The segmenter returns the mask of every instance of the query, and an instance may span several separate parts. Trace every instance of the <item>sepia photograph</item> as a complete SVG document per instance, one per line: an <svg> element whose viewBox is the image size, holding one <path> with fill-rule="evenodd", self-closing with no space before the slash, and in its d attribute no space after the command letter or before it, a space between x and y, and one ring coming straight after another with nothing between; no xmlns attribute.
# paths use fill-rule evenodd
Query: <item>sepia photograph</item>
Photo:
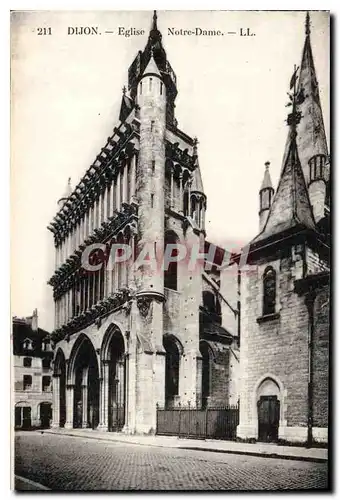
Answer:
<svg viewBox="0 0 340 500"><path fill-rule="evenodd" d="M115 10L105 11L13 11L10 18L11 84L11 390L12 489L16 491L150 491L319 492L332 490L331 471L328 467L331 420L330 326L331 210L330 123L330 11Z"/></svg>

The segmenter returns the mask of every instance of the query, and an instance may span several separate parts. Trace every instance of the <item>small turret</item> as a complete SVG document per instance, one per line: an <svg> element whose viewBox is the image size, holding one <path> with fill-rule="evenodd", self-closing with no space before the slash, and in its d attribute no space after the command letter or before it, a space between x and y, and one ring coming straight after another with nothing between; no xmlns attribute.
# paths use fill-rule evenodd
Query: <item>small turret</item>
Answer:
<svg viewBox="0 0 340 500"><path fill-rule="evenodd" d="M192 175L192 180L190 188L190 215L195 221L197 225L201 230L205 230L205 223L206 201L206 196L204 193L203 184L198 160L197 147L198 142L196 137L194 141L193 151L193 155L196 159L195 164L195 169Z"/></svg>
<svg viewBox="0 0 340 500"><path fill-rule="evenodd" d="M274 194L274 190L272 184L269 170L270 162L267 161L265 164L265 171L263 181L259 193L260 206L259 213L259 229L261 233L265 225L271 205Z"/></svg>

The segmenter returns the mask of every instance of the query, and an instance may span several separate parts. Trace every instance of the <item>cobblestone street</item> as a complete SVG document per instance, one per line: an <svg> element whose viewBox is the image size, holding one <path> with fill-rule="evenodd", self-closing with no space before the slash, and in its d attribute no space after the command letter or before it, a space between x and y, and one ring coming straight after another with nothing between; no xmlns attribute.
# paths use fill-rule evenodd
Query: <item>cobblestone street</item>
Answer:
<svg viewBox="0 0 340 500"><path fill-rule="evenodd" d="M150 448L145 446L101 441L33 432L21 432L16 434L15 443L15 474L41 484L53 490L231 490L275 490L298 489L325 489L327 485L327 464L236 455L211 452L164 448ZM21 490L21 482L17 481L17 488Z"/></svg>

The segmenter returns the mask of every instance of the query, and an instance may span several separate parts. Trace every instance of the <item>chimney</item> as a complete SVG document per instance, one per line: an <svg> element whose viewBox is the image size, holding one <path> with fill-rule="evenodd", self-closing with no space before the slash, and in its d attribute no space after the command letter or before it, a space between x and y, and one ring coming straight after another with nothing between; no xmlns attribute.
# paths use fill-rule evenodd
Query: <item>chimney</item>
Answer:
<svg viewBox="0 0 340 500"><path fill-rule="evenodd" d="M37 331L38 329L38 312L36 307L33 311L32 318L32 320L31 327L33 331Z"/></svg>

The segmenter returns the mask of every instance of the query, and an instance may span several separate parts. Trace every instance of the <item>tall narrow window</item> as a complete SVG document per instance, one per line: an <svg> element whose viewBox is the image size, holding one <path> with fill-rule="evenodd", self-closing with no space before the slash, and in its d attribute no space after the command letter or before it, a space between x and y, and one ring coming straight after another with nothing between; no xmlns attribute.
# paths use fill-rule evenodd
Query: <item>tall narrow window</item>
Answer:
<svg viewBox="0 0 340 500"><path fill-rule="evenodd" d="M155 160L152 160L152 171L154 174L155 170Z"/></svg>
<svg viewBox="0 0 340 500"><path fill-rule="evenodd" d="M154 127L154 120L152 120L151 123L151 131L153 131Z"/></svg>
<svg viewBox="0 0 340 500"><path fill-rule="evenodd" d="M177 259L176 261L164 262L164 287L174 290L177 290ZM177 244L177 238L175 234L171 232L166 234L165 238L164 247L164 255L167 255L172 258L178 256L178 250L175 245Z"/></svg>
<svg viewBox="0 0 340 500"><path fill-rule="evenodd" d="M154 194L151 194L151 208L153 208L154 204Z"/></svg>
<svg viewBox="0 0 340 500"><path fill-rule="evenodd" d="M184 192L183 207L184 215L187 216L189 215L189 194L187 190Z"/></svg>
<svg viewBox="0 0 340 500"><path fill-rule="evenodd" d="M275 313L276 303L276 273L272 267L268 267L265 271L263 277L263 315L267 315Z"/></svg>
<svg viewBox="0 0 340 500"><path fill-rule="evenodd" d="M152 78L149 78L149 89L151 92L152 88Z"/></svg>
<svg viewBox="0 0 340 500"><path fill-rule="evenodd" d="M160 82L160 95L164 94L163 93L163 82Z"/></svg>
<svg viewBox="0 0 340 500"><path fill-rule="evenodd" d="M178 347L174 339L165 337L163 344L166 352L165 367L165 400L166 406L170 407L173 406L175 396L179 395L179 376L180 354Z"/></svg>
<svg viewBox="0 0 340 500"><path fill-rule="evenodd" d="M142 93L142 83L144 82L141 82L140 85L140 96Z"/></svg>

